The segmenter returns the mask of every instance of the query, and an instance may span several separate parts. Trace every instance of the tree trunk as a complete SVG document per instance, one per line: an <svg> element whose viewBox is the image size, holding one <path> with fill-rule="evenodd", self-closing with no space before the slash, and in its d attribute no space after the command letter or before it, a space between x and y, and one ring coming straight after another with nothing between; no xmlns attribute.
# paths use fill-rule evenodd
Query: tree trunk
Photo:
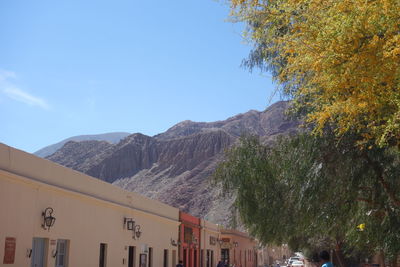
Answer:
<svg viewBox="0 0 400 267"><path fill-rule="evenodd" d="M334 250L337 261L337 265L340 267L346 267L346 264L344 259L343 254L341 251L341 245L338 243L336 246L335 250Z"/></svg>
<svg viewBox="0 0 400 267"><path fill-rule="evenodd" d="M364 157L371 166L377 176L378 181L381 185L385 193L388 197L392 204L397 207L400 207L400 201L397 197L395 192L391 188L389 183L385 180L385 172L383 168L379 162L374 161L370 158L366 152L364 152Z"/></svg>
<svg viewBox="0 0 400 267"><path fill-rule="evenodd" d="M379 267L384 267L386 266L385 261L385 256L383 251L381 249L378 254L378 261L377 263L381 266Z"/></svg>
<svg viewBox="0 0 400 267"><path fill-rule="evenodd" d="M394 257L394 259L392 261L391 267L398 267L398 263L397 265L399 258L398 260L398 256Z"/></svg>

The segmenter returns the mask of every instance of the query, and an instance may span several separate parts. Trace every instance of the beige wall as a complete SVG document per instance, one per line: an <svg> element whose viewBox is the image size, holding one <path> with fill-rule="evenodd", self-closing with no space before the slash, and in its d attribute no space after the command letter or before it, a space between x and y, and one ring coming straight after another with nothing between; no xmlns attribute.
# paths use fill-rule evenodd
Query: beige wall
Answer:
<svg viewBox="0 0 400 267"><path fill-rule="evenodd" d="M163 267L164 249L168 250L168 267L173 267L173 250L178 255L178 247L171 244L171 240L178 241L179 231L179 210L159 202L122 189L107 183L0 143L0 266L30 266L31 259L26 255L32 247L33 238L45 238L47 246L46 266L55 266L55 258L51 255L56 249L56 241L61 238L69 241L68 262L70 267L99 267L100 243L107 243L107 267L128 266L128 246L136 246L135 267L139 266L139 254L149 247L153 249L153 267ZM203 249L204 265L207 250L214 251L214 267L221 258L221 248L228 246L231 251L231 264L236 260L237 266L251 267L255 264L254 250L256 242L246 234L238 231L222 229L207 221L201 219L201 249ZM16 238L16 251L14 264L3 264L6 237ZM137 240L132 239L132 232L124 228L124 217L133 219L141 226L142 236ZM56 219L54 226L48 231L41 227L43 219L41 214L48 206L54 209L53 215ZM210 244L210 236L217 238L230 238L229 244ZM238 261L242 250L242 263ZM238 242L238 247L232 246L233 242ZM250 260L248 256L248 250L252 255Z"/></svg>
<svg viewBox="0 0 400 267"><path fill-rule="evenodd" d="M206 256L207 250L213 251L213 256L212 267L215 267L218 262L220 258L220 247L218 242L217 241L218 238L220 233L217 225L204 220L201 220L201 227L202 225L201 234L202 241L201 245L201 249L205 252L203 252L203 266L207 267L206 266ZM210 241L210 237L215 238L215 242L213 245Z"/></svg>
<svg viewBox="0 0 400 267"><path fill-rule="evenodd" d="M172 266L172 250L178 250L169 241L178 237L179 213L178 209L127 191L101 181L7 146L0 143L0 266L30 266L30 260L27 256L27 251L32 248L32 237L49 238L48 245L47 266L55 266L55 259L50 255L55 248L50 240L65 239L69 240L69 266L76 267L99 266L99 249L100 243L107 243L107 266L127 266L128 251L126 246L136 246L136 265L138 267L139 255L143 246L153 247L153 267L163 266L163 258L164 248L169 250L169 266ZM3 265L5 237L16 237L15 263L10 265ZM123 227L123 217L133 218L141 227L142 234L139 240L132 239L132 233ZM48 231L41 228L42 219L41 212L48 207L52 207L54 211L53 215L56 219L54 226Z"/></svg>

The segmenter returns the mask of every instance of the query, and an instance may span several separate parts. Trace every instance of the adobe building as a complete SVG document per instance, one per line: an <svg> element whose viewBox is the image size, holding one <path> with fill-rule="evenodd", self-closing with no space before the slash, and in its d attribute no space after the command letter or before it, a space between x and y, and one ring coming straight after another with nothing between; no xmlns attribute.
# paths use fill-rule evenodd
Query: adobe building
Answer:
<svg viewBox="0 0 400 267"><path fill-rule="evenodd" d="M221 261L227 261L229 264L233 264L238 267L258 267L257 249L258 251L258 243L246 233L241 232L236 230L226 229L220 228L221 236L219 241L221 250Z"/></svg>
<svg viewBox="0 0 400 267"><path fill-rule="evenodd" d="M75 267L174 267L177 262L177 245L172 241L177 239L179 226L179 210L159 202L119 188L110 184L0 143L0 266L24 266L41 267L49 266L64 267L68 266ZM196 229L196 237L200 240Z"/></svg>
<svg viewBox="0 0 400 267"><path fill-rule="evenodd" d="M186 267L215 267L219 260L226 260L231 264L235 263L237 267L252 267L257 265L256 242L246 234L235 230L228 230L159 202L125 190L81 173L0 143L0 239L0 266L63 267L88 267L93 266L108 267L175 267L179 259L183 260Z"/></svg>
<svg viewBox="0 0 400 267"><path fill-rule="evenodd" d="M202 241L200 231L201 228L200 219L189 214L181 211L179 213L179 219L181 223L180 227L179 240L180 247L179 250L179 259L183 261L183 265L186 267L199 267L200 251L200 245Z"/></svg>
<svg viewBox="0 0 400 267"><path fill-rule="evenodd" d="M201 251L200 254L200 266L209 267L215 267L220 259L220 246L218 242L220 237L220 233L218 225L209 222L205 220L201 219L201 238L202 242L200 244Z"/></svg>

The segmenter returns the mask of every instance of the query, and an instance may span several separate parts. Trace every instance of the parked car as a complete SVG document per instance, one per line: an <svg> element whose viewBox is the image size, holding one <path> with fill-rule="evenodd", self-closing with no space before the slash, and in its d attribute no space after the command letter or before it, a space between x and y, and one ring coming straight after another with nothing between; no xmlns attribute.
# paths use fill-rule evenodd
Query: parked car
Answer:
<svg viewBox="0 0 400 267"><path fill-rule="evenodd" d="M298 261L300 261L300 258L298 257L290 257L287 263L287 267L291 267L293 262Z"/></svg>
<svg viewBox="0 0 400 267"><path fill-rule="evenodd" d="M299 260L297 261L298 260L294 261L293 261L290 266L293 267L305 267L305 266L304 262L303 262Z"/></svg>

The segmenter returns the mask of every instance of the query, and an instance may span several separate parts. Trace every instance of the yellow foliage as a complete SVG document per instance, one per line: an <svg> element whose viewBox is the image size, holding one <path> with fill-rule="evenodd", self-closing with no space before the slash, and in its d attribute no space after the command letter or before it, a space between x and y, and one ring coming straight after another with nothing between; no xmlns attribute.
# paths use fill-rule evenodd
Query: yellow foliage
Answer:
<svg viewBox="0 0 400 267"><path fill-rule="evenodd" d="M266 63L279 65L278 59L284 62L275 79L282 84L286 84L289 93L297 104L309 107L311 111L308 115L308 121L315 123L317 132L324 128L327 123L335 123L339 135L349 130L358 132L367 139L373 140L381 145L392 144L400 144L400 87L400 0L263 0L231 0L234 13L240 20L249 22L249 35L256 44L269 43L263 47L265 55L281 54L279 58L265 58Z"/></svg>

